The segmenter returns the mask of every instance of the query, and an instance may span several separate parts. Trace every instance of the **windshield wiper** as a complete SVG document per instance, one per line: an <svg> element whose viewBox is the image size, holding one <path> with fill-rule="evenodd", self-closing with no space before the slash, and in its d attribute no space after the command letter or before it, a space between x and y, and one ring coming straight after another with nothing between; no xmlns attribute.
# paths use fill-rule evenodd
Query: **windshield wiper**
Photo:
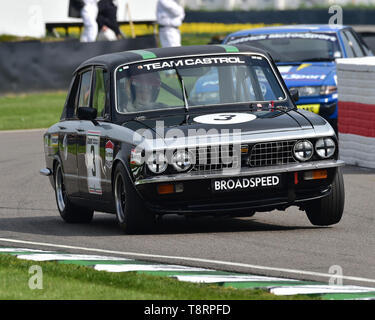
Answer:
<svg viewBox="0 0 375 320"><path fill-rule="evenodd" d="M188 100L186 88L184 82L184 81L178 70L176 66L174 66L174 68L176 72L178 78L183 92L183 96L185 111L188 112L189 110Z"/></svg>

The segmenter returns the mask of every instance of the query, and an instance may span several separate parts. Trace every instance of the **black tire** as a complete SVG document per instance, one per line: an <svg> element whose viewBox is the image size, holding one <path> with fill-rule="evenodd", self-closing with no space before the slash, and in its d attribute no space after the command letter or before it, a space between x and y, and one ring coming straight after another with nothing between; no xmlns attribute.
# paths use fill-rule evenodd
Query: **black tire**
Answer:
<svg viewBox="0 0 375 320"><path fill-rule="evenodd" d="M155 222L155 218L154 214L146 209L142 202L142 200L137 193L133 184L130 180L126 171L123 165L119 163L115 169L113 183L113 190L116 212L117 221L122 230L127 234L131 234L150 231Z"/></svg>
<svg viewBox="0 0 375 320"><path fill-rule="evenodd" d="M306 203L305 211L310 222L314 225L321 226L325 226L332 225L338 223L341 219L344 211L345 195L343 176L340 168L338 168L333 182L331 187L332 187L331 193L327 196L323 198Z"/></svg>
<svg viewBox="0 0 375 320"><path fill-rule="evenodd" d="M64 176L62 167L60 162L58 162L55 167L54 173L55 195L56 199L57 207L59 211L60 215L65 222L70 223L88 223L92 221L94 212L93 210L73 204L66 193L64 181Z"/></svg>

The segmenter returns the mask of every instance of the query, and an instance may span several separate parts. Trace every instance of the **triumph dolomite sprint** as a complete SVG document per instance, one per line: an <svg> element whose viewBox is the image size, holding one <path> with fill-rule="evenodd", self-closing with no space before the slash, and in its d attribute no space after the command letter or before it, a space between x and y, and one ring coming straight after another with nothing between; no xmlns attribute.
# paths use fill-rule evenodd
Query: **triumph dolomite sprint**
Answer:
<svg viewBox="0 0 375 320"><path fill-rule="evenodd" d="M338 142L334 131L328 122L317 114L297 109L298 92L293 89L289 92L271 56L264 51L245 45L208 45L199 46L137 50L98 56L83 62L74 73L60 121L48 129L44 136L46 166L40 173L49 177L55 192L57 207L63 220L69 223L83 223L92 221L94 210L116 214L117 221L126 233L140 232L152 226L157 217L165 214L250 216L259 211L284 210L290 206L296 206L305 211L310 222L315 225L331 225L340 222L344 206L344 187L341 168L344 164L339 158ZM202 92L201 87L212 88Z"/></svg>

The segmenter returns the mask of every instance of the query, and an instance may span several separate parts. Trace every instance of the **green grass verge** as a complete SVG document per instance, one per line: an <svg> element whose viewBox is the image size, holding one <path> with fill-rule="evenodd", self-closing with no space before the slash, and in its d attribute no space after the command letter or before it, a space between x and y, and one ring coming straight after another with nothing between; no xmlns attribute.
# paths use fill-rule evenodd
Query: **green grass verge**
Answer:
<svg viewBox="0 0 375 320"><path fill-rule="evenodd" d="M46 128L59 121L65 101L67 92L49 92L28 94L0 96L0 130L28 129L39 128Z"/></svg>
<svg viewBox="0 0 375 320"><path fill-rule="evenodd" d="M221 287L217 285L207 284L197 284L181 282L171 278L142 274L138 274L134 272L118 273L111 273L103 271L97 271L89 267L51 262L40 263L24 260L20 260L10 255L0 255L0 300L25 300L29 299L60 300L76 300L106 299L115 300L121 299L132 300L252 300L292 300L317 299L304 296L291 296L283 297L273 295L262 290L247 290ZM29 281L33 274L29 274L29 268L34 265L38 265L42 268L43 276L43 289L29 289Z"/></svg>

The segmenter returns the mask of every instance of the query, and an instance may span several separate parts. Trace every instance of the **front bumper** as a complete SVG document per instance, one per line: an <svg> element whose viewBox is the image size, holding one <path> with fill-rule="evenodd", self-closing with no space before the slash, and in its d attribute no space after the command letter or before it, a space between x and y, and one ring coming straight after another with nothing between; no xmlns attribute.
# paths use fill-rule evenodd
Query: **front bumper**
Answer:
<svg viewBox="0 0 375 320"><path fill-rule="evenodd" d="M277 208L284 209L289 206L324 197L330 193L330 187L338 167L343 166L344 162L340 160L325 160L312 162L257 168L242 168L237 171L223 171L204 174L193 172L175 175L157 176L136 181L135 185L140 195L144 200L147 207L160 213L218 213L242 211L247 209L270 210ZM270 187L255 189L247 189L224 192L213 192L212 181L216 179L268 176L278 175L282 181L281 185L276 188ZM322 170L327 169L327 178L319 180L303 181L304 171ZM167 194L158 194L158 186L167 184L177 184L183 188L182 192Z"/></svg>

